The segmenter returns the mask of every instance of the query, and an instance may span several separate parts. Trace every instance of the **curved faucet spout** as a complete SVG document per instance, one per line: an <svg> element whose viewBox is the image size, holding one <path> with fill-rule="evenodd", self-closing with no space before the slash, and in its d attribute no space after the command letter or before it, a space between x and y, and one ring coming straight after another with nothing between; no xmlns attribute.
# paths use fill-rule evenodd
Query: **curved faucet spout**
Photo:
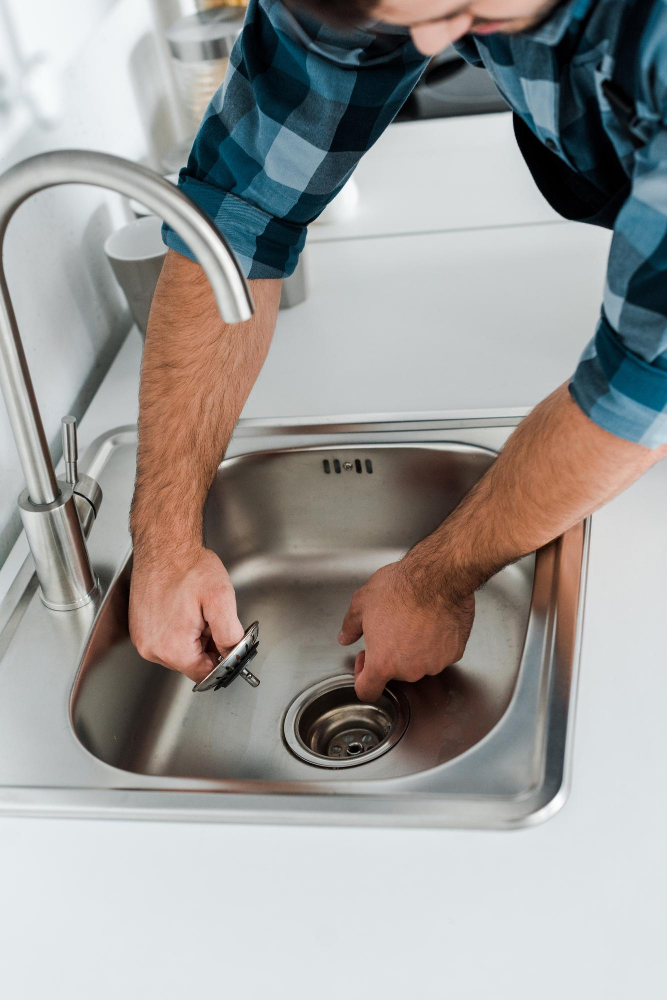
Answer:
<svg viewBox="0 0 667 1000"><path fill-rule="evenodd" d="M19 206L34 194L49 187L67 184L84 184L108 189L140 202L170 225L191 248L208 277L222 317L228 323L238 323L251 318L254 308L247 282L229 245L205 214L185 195L169 182L147 168L108 154L79 150L64 150L41 154L19 163L0 177L0 382L27 485L28 502L35 512L58 501L63 492L54 471L2 264L4 240L8 224ZM52 557L60 564L60 575L68 578L77 575L67 561L79 562L83 539L65 542L61 539L53 547ZM50 606L79 606L84 597L74 600L68 590L67 600L52 599ZM43 593L46 584L40 573ZM39 564L47 565L43 557Z"/></svg>
<svg viewBox="0 0 667 1000"><path fill-rule="evenodd" d="M253 312L253 303L246 281L230 247L211 222L195 204L172 184L147 168L108 154L78 150L64 150L42 154L26 160L7 171L0 180L0 380L28 487L30 498L34 504L45 504L53 501L59 493L2 265L2 255L5 233L12 216L22 203L34 194L49 187L74 183L98 186L137 200L166 221L192 249L208 277L223 319L231 324L249 319Z"/></svg>

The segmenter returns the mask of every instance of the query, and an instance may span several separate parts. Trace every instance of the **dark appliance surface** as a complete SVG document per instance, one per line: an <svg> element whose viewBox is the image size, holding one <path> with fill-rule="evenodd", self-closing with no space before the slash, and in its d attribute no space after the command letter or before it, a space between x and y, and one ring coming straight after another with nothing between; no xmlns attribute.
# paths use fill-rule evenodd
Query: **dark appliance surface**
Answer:
<svg viewBox="0 0 667 1000"><path fill-rule="evenodd" d="M450 47L432 60L417 86L405 103L395 120L399 122L425 119L483 114L510 110L486 69L472 67Z"/></svg>

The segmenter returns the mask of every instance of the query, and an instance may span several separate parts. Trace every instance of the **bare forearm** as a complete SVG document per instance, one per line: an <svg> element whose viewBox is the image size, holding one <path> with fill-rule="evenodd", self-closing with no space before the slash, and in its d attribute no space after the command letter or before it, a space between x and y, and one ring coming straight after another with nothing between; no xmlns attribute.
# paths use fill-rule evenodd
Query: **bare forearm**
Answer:
<svg viewBox="0 0 667 1000"><path fill-rule="evenodd" d="M170 251L156 291L144 351L140 396L137 480L130 524L136 549L146 558L158 557L161 561L202 546L202 511L205 498L240 413L268 352L278 308L280 289L279 281L257 281L250 284L257 311L249 322L231 326L221 320L206 277L198 264Z"/></svg>
<svg viewBox="0 0 667 1000"><path fill-rule="evenodd" d="M381 568L353 595L338 641L347 647L364 635L366 647L355 658L355 687L360 700L375 701L390 678L416 682L426 675L434 675L462 658L474 620L475 590L506 564L550 541L615 496L667 453L667 447L652 451L612 436L592 423L571 400L566 386L560 387L521 423L492 467L440 527L397 562ZM420 657L413 656L418 646Z"/></svg>
<svg viewBox="0 0 667 1000"><path fill-rule="evenodd" d="M437 590L459 596L473 591L502 567L548 542L615 497L667 453L667 448L651 450L611 435L591 422L572 400L566 386L561 386L526 418L510 438L498 460L439 529L413 549L403 560L425 601Z"/></svg>

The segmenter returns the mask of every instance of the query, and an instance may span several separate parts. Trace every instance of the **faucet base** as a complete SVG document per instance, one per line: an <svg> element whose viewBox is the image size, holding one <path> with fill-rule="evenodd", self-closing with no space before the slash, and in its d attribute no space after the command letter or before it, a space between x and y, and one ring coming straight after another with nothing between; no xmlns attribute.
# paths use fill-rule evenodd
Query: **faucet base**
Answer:
<svg viewBox="0 0 667 1000"><path fill-rule="evenodd" d="M77 509L72 486L62 479L57 479L60 495L50 503L42 505L32 504L26 488L19 496L18 503L27 538L34 560L41 587L42 602L52 610L72 610L91 602L97 590L97 581L91 566Z"/></svg>
<svg viewBox="0 0 667 1000"><path fill-rule="evenodd" d="M96 578L95 584L92 590L89 594L75 602L68 604L57 604L49 601L45 596L40 587L39 594L42 602L48 609L56 611L71 611L85 606L93 601L96 596L100 593L99 582Z"/></svg>

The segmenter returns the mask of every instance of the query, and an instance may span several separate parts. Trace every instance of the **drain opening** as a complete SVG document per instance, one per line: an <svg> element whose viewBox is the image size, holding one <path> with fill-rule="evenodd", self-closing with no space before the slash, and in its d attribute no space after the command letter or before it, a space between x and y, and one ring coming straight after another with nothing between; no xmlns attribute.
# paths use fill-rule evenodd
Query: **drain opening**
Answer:
<svg viewBox="0 0 667 1000"><path fill-rule="evenodd" d="M343 756L352 757L357 756L374 749L385 738L387 731L383 725L379 731L373 732L362 730L353 730L349 732L338 733L325 748L324 753L330 757L339 757ZM311 740L314 734L310 734Z"/></svg>
<svg viewBox="0 0 667 1000"><path fill-rule="evenodd" d="M284 724L285 740L292 751L303 760L318 766L336 768L360 765L385 753L397 743L405 731L409 720L409 707L403 691L386 688L379 700L372 704L360 702L354 690L354 678L346 674L323 681L305 692L290 706Z"/></svg>

